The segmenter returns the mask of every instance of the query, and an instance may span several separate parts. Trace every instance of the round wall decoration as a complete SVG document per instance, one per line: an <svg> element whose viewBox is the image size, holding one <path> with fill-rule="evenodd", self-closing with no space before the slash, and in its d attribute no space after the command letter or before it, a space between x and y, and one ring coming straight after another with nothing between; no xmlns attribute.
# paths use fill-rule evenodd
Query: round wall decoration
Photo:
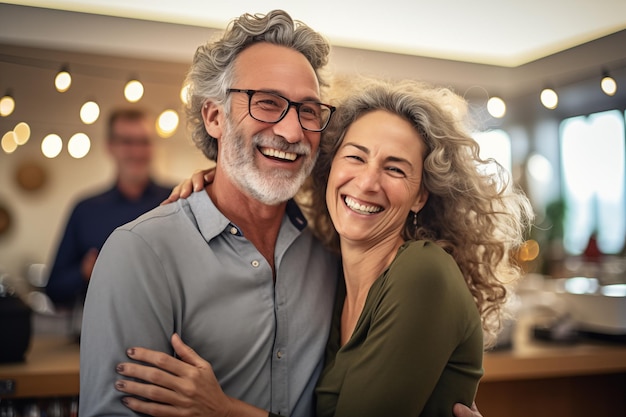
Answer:
<svg viewBox="0 0 626 417"><path fill-rule="evenodd" d="M47 178L46 172L40 164L33 162L25 162L18 165L15 175L16 175L16 181L19 187L27 191L34 191L39 189L44 186Z"/></svg>

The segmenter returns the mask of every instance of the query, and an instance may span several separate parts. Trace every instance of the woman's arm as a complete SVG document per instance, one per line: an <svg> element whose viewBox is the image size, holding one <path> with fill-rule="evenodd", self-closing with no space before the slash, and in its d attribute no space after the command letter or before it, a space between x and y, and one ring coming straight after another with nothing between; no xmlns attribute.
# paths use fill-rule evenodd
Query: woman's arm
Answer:
<svg viewBox="0 0 626 417"><path fill-rule="evenodd" d="M131 410L156 417L196 416L201 417L229 417L233 416L250 417L268 417L268 412L252 406L224 394L213 372L211 365L203 359L190 347L183 343L178 335L174 334L171 339L172 346L180 360L164 353L137 347L128 349L127 354L130 359L152 366L148 366L133 362L120 363L117 367L119 375L137 380L120 379L116 381L115 386L117 390L129 395L124 397L122 401Z"/></svg>
<svg viewBox="0 0 626 417"><path fill-rule="evenodd" d="M212 183L215 173L214 167L209 169L198 170L193 173L191 178L183 180L182 182L175 186L167 199L160 204L162 205L174 202L181 198L187 198L194 192L200 191L208 184Z"/></svg>

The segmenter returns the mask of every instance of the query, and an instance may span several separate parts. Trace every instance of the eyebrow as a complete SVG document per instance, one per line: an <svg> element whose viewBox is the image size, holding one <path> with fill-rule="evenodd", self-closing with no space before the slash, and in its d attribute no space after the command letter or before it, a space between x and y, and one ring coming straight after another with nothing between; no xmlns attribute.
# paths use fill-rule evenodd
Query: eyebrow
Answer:
<svg viewBox="0 0 626 417"><path fill-rule="evenodd" d="M405 163L411 167L413 166L410 161L404 158L394 156L390 156L385 159L386 161L395 162ZM370 149L364 146L352 143L346 143L345 146L351 146L356 148L368 155L370 154Z"/></svg>
<svg viewBox="0 0 626 417"><path fill-rule="evenodd" d="M289 100L295 102L309 102L322 103L320 98L311 96L304 97L303 99L298 100L294 100L290 98L285 94L280 91L272 89L260 89L256 91L268 93L275 94L288 99Z"/></svg>

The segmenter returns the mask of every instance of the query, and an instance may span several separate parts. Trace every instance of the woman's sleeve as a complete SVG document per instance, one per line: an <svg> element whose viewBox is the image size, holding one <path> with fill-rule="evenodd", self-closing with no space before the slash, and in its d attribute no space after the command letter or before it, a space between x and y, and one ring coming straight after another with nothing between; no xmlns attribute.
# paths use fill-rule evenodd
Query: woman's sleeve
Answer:
<svg viewBox="0 0 626 417"><path fill-rule="evenodd" d="M410 251L390 269L374 309L370 330L357 358L347 373L337 403L335 417L402 416L419 415L434 389L451 355L464 336L467 325L467 304L459 294L467 289L456 264L451 257L439 249L426 248L426 250ZM454 402L450 403L451 416Z"/></svg>

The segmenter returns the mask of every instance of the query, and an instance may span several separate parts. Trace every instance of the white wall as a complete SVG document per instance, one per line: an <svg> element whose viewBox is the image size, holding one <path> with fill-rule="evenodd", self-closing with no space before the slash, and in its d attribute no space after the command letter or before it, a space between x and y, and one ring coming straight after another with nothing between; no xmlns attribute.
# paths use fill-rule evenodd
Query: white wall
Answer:
<svg viewBox="0 0 626 417"><path fill-rule="evenodd" d="M126 60L107 59L109 71L104 66L98 72L73 58L53 53L59 60L70 58L74 69L73 86L65 93L56 92L52 83L57 68L47 68L42 58L50 58L37 51L32 55L21 49L19 63L0 62L0 88L10 87L17 104L14 113L7 117L0 117L0 136L22 121L29 123L32 130L30 140L10 155L0 150L0 204L8 208L12 216L12 225L8 232L0 236L0 269L17 278L23 276L25 266L33 262L50 263L54 257L57 244L72 206L79 197L109 186L113 180L114 170L106 152L104 137L107 114L113 106L126 103L121 95L126 75L120 76L136 69L139 76L144 76L145 95L138 104L155 113L170 107L178 108L180 101L178 97L184 71L162 65L158 67L168 72L158 77L143 69L141 65L153 64ZM175 135L167 139L158 138L155 153L154 175L157 180L173 184L189 176L196 168L205 167L210 164L191 143L183 123ZM81 160L72 158L65 148L57 158L47 159L40 151L41 140L46 134L54 132L63 138L65 146L70 136L80 131L89 135L92 143L91 152ZM17 170L23 163L34 163L42 167L47 174L44 186L40 190L26 191L20 188L15 178ZM79 119L79 107L88 99L93 99L100 103L101 115L96 124L85 126ZM0 46L0 53L15 56L16 50Z"/></svg>

